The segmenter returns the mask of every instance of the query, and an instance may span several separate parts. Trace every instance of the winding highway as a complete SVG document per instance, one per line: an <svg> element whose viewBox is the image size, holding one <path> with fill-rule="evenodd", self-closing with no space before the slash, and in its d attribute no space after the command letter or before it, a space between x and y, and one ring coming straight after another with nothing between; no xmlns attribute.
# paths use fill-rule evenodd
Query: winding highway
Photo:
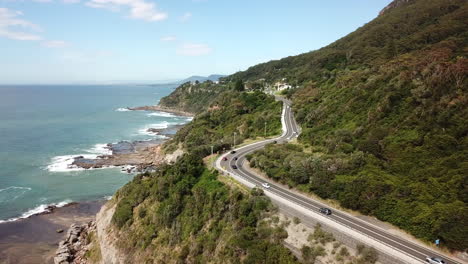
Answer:
<svg viewBox="0 0 468 264"><path fill-rule="evenodd" d="M266 195L275 200L282 200L284 204L288 205L309 215L318 221L330 226L336 228L368 245L375 247L378 251L383 252L393 259L397 259L401 263L426 263L426 257L438 256L445 260L446 263L462 263L432 250L430 248L419 245L396 235L388 233L386 230L368 222L342 211L332 208L332 215L325 215L320 213L319 208L326 207L330 207L318 201L287 188L257 175L255 173L243 166L246 160L246 155L263 148L266 144L287 142L297 137L300 133L300 129L295 120L291 108L291 102L283 98L276 98L283 102L282 121L283 133L280 137L266 140L254 143L235 149L236 154L226 153L220 156L216 161L216 168L221 171L230 175L249 187L259 187L264 189ZM262 187L262 184L268 182L269 188ZM237 170L232 168L237 166Z"/></svg>

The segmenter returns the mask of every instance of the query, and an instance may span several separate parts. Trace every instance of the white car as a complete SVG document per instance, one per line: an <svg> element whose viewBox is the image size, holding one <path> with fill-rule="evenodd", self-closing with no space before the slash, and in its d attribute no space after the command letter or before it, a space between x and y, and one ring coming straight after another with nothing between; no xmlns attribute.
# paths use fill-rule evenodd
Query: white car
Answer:
<svg viewBox="0 0 468 264"><path fill-rule="evenodd" d="M262 184L263 187L269 189L267 188L271 188L270 187L269 183L265 183L267 182L263 183Z"/></svg>
<svg viewBox="0 0 468 264"><path fill-rule="evenodd" d="M427 257L426 260L427 263L436 264L445 264L446 262L440 258L436 257Z"/></svg>

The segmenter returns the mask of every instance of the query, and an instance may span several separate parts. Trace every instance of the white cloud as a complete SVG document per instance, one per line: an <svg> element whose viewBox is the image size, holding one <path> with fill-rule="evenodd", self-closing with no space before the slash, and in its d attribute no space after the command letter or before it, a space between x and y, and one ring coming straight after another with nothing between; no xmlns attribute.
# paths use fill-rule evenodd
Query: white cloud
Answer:
<svg viewBox="0 0 468 264"><path fill-rule="evenodd" d="M177 38L174 36L164 36L166 37L162 37L161 40L162 41L168 42L173 41L175 41Z"/></svg>
<svg viewBox="0 0 468 264"><path fill-rule="evenodd" d="M49 48L63 48L69 45L68 44L68 43L64 41L56 40L52 40L54 41L46 41L42 42L42 45Z"/></svg>
<svg viewBox="0 0 468 264"><path fill-rule="evenodd" d="M62 0L63 2L69 4L78 3L81 1L79 0Z"/></svg>
<svg viewBox="0 0 468 264"><path fill-rule="evenodd" d="M206 55L212 52L212 49L208 46L204 44L200 44L188 43L190 44L185 44L178 48L180 49L177 50L177 54L187 56L199 56Z"/></svg>
<svg viewBox="0 0 468 264"><path fill-rule="evenodd" d="M186 22L191 19L192 15L190 12L185 12L187 13L183 13L185 14L181 16L180 19L181 22Z"/></svg>
<svg viewBox="0 0 468 264"><path fill-rule="evenodd" d="M36 32L41 31L41 28L37 25L26 20L21 19L18 17L24 14L19 11L15 11L5 8L0 8L0 36L16 40L30 40L35 41L40 40L43 38L39 35L32 32Z"/></svg>
<svg viewBox="0 0 468 264"><path fill-rule="evenodd" d="M88 2L87 1L86 5L93 8L101 8L117 12L123 9L127 11L130 18L135 19L139 19L152 22L155 21L161 21L167 19L168 15L166 13L159 11L154 3L143 1L145 0L92 0Z"/></svg>

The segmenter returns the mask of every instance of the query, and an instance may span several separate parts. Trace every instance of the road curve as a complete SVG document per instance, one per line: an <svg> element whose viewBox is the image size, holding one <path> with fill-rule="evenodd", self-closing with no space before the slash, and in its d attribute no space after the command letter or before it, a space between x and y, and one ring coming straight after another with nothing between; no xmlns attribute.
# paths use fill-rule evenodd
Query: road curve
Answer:
<svg viewBox="0 0 468 264"><path fill-rule="evenodd" d="M277 98L283 102L282 120L283 134L279 137L250 144L236 149L236 154L225 153L216 160L216 168L233 176L249 187L256 186L260 188L262 183L268 182L271 186L267 189L262 187L268 196L278 196L286 200L295 205L299 205L301 210L312 212L319 218L325 217L344 228L348 228L365 236L386 246L391 250L395 250L398 254L393 255L393 257L402 253L405 257L401 259L403 263L425 263L426 256L441 256L447 263L454 264L461 264L461 262L456 261L430 249L416 244L401 237L388 233L383 229L370 223L344 212L333 209L333 214L329 216L325 216L317 212L319 208L327 206L317 201L279 185L269 180L267 181L263 178L246 169L243 165L246 160L246 155L264 147L265 145L276 142L279 143L286 142L295 138L299 135L300 130L293 116L291 109L291 102L283 98ZM239 169L231 169L234 164ZM226 161L221 160L226 157Z"/></svg>

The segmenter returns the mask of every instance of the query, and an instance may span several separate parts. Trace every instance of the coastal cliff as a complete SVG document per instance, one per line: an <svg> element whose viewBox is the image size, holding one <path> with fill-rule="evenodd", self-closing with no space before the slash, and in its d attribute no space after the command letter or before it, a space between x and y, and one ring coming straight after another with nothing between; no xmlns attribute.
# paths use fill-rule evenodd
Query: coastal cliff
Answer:
<svg viewBox="0 0 468 264"><path fill-rule="evenodd" d="M382 15L351 34L320 50L258 65L225 78L221 84L209 82L199 84L185 83L161 101L161 106L181 109L198 115L164 146L165 153L184 153L171 165L164 165L157 172L141 174L117 192L112 201L98 214L97 227L101 257L96 263L114 262L189 263L204 262L223 263L254 262L260 258L283 263L293 263L297 260L280 244L287 236L281 228L271 230L271 226L263 224L275 212L261 193L246 190L204 166L201 158L220 151L227 150L245 140L278 134L280 126L279 118L281 109L272 97L257 91L242 92L234 90L236 80L274 82L283 78L299 87L283 92L293 100L293 108L303 132L294 144L271 145L249 157L252 164L274 180L337 202L342 206L390 222L423 240L430 241L440 237L448 249L464 251L467 247L466 165L467 155L467 100L466 17L467 1L432 1L414 0L412 5L403 0L393 2Z"/></svg>
<svg viewBox="0 0 468 264"><path fill-rule="evenodd" d="M157 172L142 174L118 191L112 200L105 205L97 215L95 223L88 224L90 228L72 227L67 241L79 241L82 251L76 250L65 258L57 256L56 263L204 263L237 263L240 259L251 264L267 259L269 263L297 263L296 259L289 250L282 246L281 242L288 234L279 226L273 227L265 220L277 211L259 189L251 191L235 185L227 178L207 169L199 158L191 154L186 154L171 166L165 166ZM73 233L76 228L85 238L75 238ZM87 245L81 247L81 241L87 241ZM76 243L69 247L78 249ZM57 253L64 251L60 248ZM69 243L63 241L61 245Z"/></svg>

